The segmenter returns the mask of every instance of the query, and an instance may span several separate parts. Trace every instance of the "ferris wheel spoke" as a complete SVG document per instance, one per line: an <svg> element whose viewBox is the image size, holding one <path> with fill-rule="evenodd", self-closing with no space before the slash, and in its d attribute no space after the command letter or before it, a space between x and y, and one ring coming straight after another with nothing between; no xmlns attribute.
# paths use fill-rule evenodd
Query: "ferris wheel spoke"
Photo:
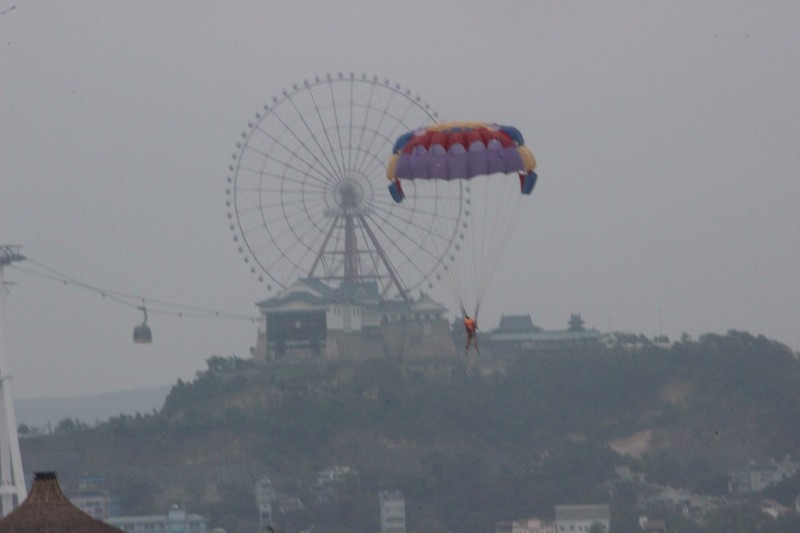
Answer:
<svg viewBox="0 0 800 533"><path fill-rule="evenodd" d="M345 174L338 157L339 153L334 146L329 134L326 121L323 117L318 103L313 90L309 90L308 94L314 107L315 113L320 125L321 135L319 136L324 136L328 146L327 149L322 147L321 143L316 134L301 115L301 119L306 126L320 152L326 159L333 169L335 169L335 175L340 182L343 179ZM335 100L332 100L332 110L336 115L336 109ZM338 119L334 119L337 132L339 127L338 123Z"/></svg>
<svg viewBox="0 0 800 533"><path fill-rule="evenodd" d="M421 216L425 216L426 221L430 219L432 221L450 223L449 225L455 225L459 218L458 214L449 214L435 210L414 207L413 209L403 211L397 210L392 210L388 211L383 215L377 215L384 217L389 224L391 219L399 220L410 224L420 229L428 229L430 226L421 222L413 222Z"/></svg>
<svg viewBox="0 0 800 533"><path fill-rule="evenodd" d="M361 169L359 170L363 175L372 176L385 179L386 173L386 166L383 161L375 160L368 160L365 158ZM387 184L388 186L388 179Z"/></svg>
<svg viewBox="0 0 800 533"><path fill-rule="evenodd" d="M288 235L283 235L281 242L286 241L287 243L285 247L278 247L284 255L295 269L299 271L303 271L302 265L305 257L309 250L307 246L298 238L294 239L288 237ZM291 255L293 253L299 253L300 255L293 259ZM280 261L280 257L276 257L275 262Z"/></svg>
<svg viewBox="0 0 800 533"><path fill-rule="evenodd" d="M384 229L387 227L393 227L386 218L379 217L375 217L386 224L376 224L380 232L392 242L397 249L401 249L404 243L412 247L418 247L419 240L415 239L416 235L409 235L409 233L404 231L396 231L396 235L391 235ZM420 230L424 229L429 236L437 237L444 242L448 241L446 235L437 235L432 231L428 232L429 228L404 220L410 227ZM436 255L436 251L428 250L422 247L422 252L428 254L430 258Z"/></svg>
<svg viewBox="0 0 800 533"><path fill-rule="evenodd" d="M311 177L311 171L315 174L317 179L324 183L328 181L328 174L322 172L321 165L317 165L318 161L313 153L307 152L311 157L311 161L291 147L265 130L259 127L257 131L270 140L279 147L282 148L285 154L280 155L265 151L256 149L247 144L243 152L245 155L252 153L260 156L263 160L268 161L275 166L281 166L298 172L302 174L307 174ZM295 166L289 161L296 159L305 165L305 169ZM264 174L264 172L254 169L250 170L258 175ZM270 176L278 178L281 176L273 174Z"/></svg>
<svg viewBox="0 0 800 533"><path fill-rule="evenodd" d="M291 233L297 235L307 230L304 228L309 228L318 231L324 226L319 222L324 219L322 216L316 217L293 217L290 221L288 213L285 217L287 223L288 229ZM309 247L313 247L313 244L308 244ZM319 207L318 211L322 211ZM297 223L293 221L297 219Z"/></svg>
<svg viewBox="0 0 800 533"><path fill-rule="evenodd" d="M246 204L242 198L237 204L238 210L242 213L248 213L252 211L257 211L263 209L279 209L286 204L297 205L310 204L312 200L316 203L320 203L325 199L316 194L308 194L306 198L295 199L282 202L276 200L268 195L261 194L252 196L251 202ZM271 201L264 201L264 197L270 200Z"/></svg>
<svg viewBox="0 0 800 533"><path fill-rule="evenodd" d="M391 154L391 149L397 136L404 131L411 129L416 126L409 127L403 120L390 115L387 107L380 112L380 118L377 125L367 132L372 133L367 144L362 153L367 154L376 153L376 143L379 145L389 145L389 152L383 157L388 158ZM365 157L362 157L359 163L359 169L364 173L363 166L369 160ZM387 116L395 119L389 122L389 127L384 131L380 130L386 122Z"/></svg>
<svg viewBox="0 0 800 533"><path fill-rule="evenodd" d="M364 132L366 129L369 113L359 110L361 114L361 124L359 128L359 137L357 154L361 152L363 144ZM366 107L367 110L371 109L372 100L374 96L374 91L375 87L374 84L370 84L367 98ZM357 104L353 103L351 106L351 113L357 109ZM354 84L351 88L351 101L352 103L353 93L356 88Z"/></svg>
<svg viewBox="0 0 800 533"><path fill-rule="evenodd" d="M349 103L348 107L349 115L347 128L348 132L348 159L346 167L351 173L353 168L353 162L354 146L353 142L354 126L354 116L355 102L354 98L355 92L355 84L351 78L349 85L348 95L349 99Z"/></svg>
<svg viewBox="0 0 800 533"><path fill-rule="evenodd" d="M346 168L344 161L344 151L341 139L341 131L342 127L339 121L338 108L333 84L328 85L331 103L331 109L333 113L335 126L334 130L338 139L338 151L334 146L327 129L324 127L325 123L323 119L318 106L316 100L313 96L313 92L310 92L319 119L325 133L326 138L329 144L330 151L336 163L337 168L342 179L347 178ZM343 159L339 162L339 156Z"/></svg>
<svg viewBox="0 0 800 533"><path fill-rule="evenodd" d="M374 155L380 152L374 148L374 141L385 116L385 110L387 106L391 104L391 100L383 105L384 109L383 113L379 108L372 104L376 97L375 93L378 86L376 81L370 85L369 100L363 112L363 120L361 125L357 151L352 167L353 172L360 172L363 174L362 166L365 159L376 156ZM379 121L377 125L370 126L370 119ZM392 98L396 92L392 90Z"/></svg>
<svg viewBox="0 0 800 533"><path fill-rule="evenodd" d="M322 187L327 186L327 178L323 175L314 175L309 171L293 165L288 162L280 162L284 171L280 173L273 171L267 171L250 168L240 165L240 169L249 174L238 177L251 180L258 183L262 182L265 178L277 180L283 179L286 175L287 170L294 172L296 175L306 177ZM293 180L299 183L306 183L303 181ZM313 167L308 167L310 171Z"/></svg>
<svg viewBox="0 0 800 533"><path fill-rule="evenodd" d="M413 260L410 253L404 251L404 248L401 246L397 246L398 253L405 259L405 264L414 269L420 274L426 274L419 266L418 262ZM385 231L382 226L378 225L378 231L382 233L386 238L391 238ZM429 252L431 258L437 259L438 256ZM426 249L422 248L421 249L424 253ZM413 243L409 238L408 240ZM420 248L414 247L418 249Z"/></svg>
<svg viewBox="0 0 800 533"><path fill-rule="evenodd" d="M324 166L331 176L335 176L337 180L341 179L341 174L337 172L337 166L331 162L328 152L321 145L318 138L319 134L312 129L305 117L298 107L294 99L290 96L288 100L305 129L318 150L317 154L302 140L292 127L288 126L276 113L276 117L287 127L287 132L291 134L304 149L321 165L324 163L319 158L320 155L325 161ZM309 90L308 93L313 103L313 90ZM324 122L322 122L322 128L325 132ZM319 108L314 104L318 114Z"/></svg>
<svg viewBox="0 0 800 533"><path fill-rule="evenodd" d="M408 116L416 107L417 103L412 99L407 96L407 104L403 112L397 116L390 115L388 111L390 108L386 107L381 117L381 124L387 116L392 116L394 125L388 132L383 133L387 141L393 145L395 140L398 136L406 131L414 129L423 125L422 123L416 122L413 123L407 122ZM375 128L373 135L366 151L368 153L372 152L374 143L380 128Z"/></svg>
<svg viewBox="0 0 800 533"><path fill-rule="evenodd" d="M325 168L320 165L315 155L307 150L307 146L301 144L301 146L307 154L306 156L296 149L276 140L276 143L286 152L282 154L265 154L265 160L269 163L271 167L277 170L282 169L281 173L255 170L257 174L279 179L286 175L287 171L295 172L298 175L305 176L319 183L323 186L330 182L330 172L324 172ZM298 166L293 161L300 162L303 166Z"/></svg>
<svg viewBox="0 0 800 533"><path fill-rule="evenodd" d="M439 216L444 216L456 220L459 216L458 211L448 215L446 212L446 206L439 202L435 203L429 202L423 205L416 205L404 209L397 207L397 204L391 201L387 201L377 203L385 207L384 211L389 212L396 216L401 217L401 213L405 213L409 216L416 215L423 215L435 218Z"/></svg>
<svg viewBox="0 0 800 533"><path fill-rule="evenodd" d="M408 257L417 257L424 260L425 265L431 262L439 262L435 259L442 254L443 243L440 239L430 238L424 238L416 239L406 234L402 234L400 238L395 238L394 244L396 249ZM381 229L381 232L385 235L389 234L385 230ZM425 246L420 246L420 244L425 244ZM390 234L388 238L392 237Z"/></svg>
<svg viewBox="0 0 800 533"><path fill-rule="evenodd" d="M378 122L375 127L370 130L371 135L366 148L362 154L370 154L375 153L375 143L376 137L379 137L379 133L387 116L389 107L392 105L396 93L392 91L388 102L384 105L382 110L375 109L378 116ZM366 158L362 157L357 166L356 170L363 173L363 165ZM385 137L384 140L389 139Z"/></svg>

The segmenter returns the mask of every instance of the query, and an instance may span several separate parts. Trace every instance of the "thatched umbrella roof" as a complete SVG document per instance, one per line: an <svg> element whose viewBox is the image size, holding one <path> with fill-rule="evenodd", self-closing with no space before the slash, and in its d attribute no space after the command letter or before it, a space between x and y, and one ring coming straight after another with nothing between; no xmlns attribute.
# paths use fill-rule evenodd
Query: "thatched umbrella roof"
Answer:
<svg viewBox="0 0 800 533"><path fill-rule="evenodd" d="M0 521L0 533L125 533L120 529L93 518L75 506L63 495L55 473L51 472L36 473L29 495L22 504Z"/></svg>

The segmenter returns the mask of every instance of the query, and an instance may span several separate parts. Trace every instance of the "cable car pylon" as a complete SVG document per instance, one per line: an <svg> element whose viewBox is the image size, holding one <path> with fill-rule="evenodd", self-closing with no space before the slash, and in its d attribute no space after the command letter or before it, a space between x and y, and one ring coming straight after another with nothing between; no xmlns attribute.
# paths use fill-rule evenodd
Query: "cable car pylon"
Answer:
<svg viewBox="0 0 800 533"><path fill-rule="evenodd" d="M18 438L17 425L11 390L11 385L6 352L5 310L4 301L6 292L3 276L4 267L15 261L20 261L26 259L19 252L20 245L0 245L0 418L0 485L0 517L5 516L26 499L27 495Z"/></svg>

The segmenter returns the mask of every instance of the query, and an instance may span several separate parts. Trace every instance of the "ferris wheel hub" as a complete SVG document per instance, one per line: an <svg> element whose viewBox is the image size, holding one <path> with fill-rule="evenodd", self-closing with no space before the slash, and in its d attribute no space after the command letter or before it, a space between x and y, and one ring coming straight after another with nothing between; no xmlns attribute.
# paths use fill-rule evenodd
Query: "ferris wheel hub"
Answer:
<svg viewBox="0 0 800 533"><path fill-rule="evenodd" d="M337 203L343 207L356 207L360 205L364 199L363 190L359 183L349 180L341 183L336 187L336 191Z"/></svg>
<svg viewBox="0 0 800 533"><path fill-rule="evenodd" d="M333 189L334 202L336 207L325 209L325 216L329 217L348 216L367 216L371 214L373 210L366 203L364 189L361 183L353 179L348 179L337 184Z"/></svg>

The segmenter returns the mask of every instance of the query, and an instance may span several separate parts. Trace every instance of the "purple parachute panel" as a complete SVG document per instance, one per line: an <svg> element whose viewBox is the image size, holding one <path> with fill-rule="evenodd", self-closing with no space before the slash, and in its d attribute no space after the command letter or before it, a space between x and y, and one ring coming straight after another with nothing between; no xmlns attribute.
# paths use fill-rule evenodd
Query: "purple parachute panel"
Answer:
<svg viewBox="0 0 800 533"><path fill-rule="evenodd" d="M476 142L471 144L468 150L459 144L451 145L448 151L442 145L432 145L428 151L422 146L415 146L410 153L399 154L395 174L398 179L467 179L475 176L501 173L524 172L525 167L517 147L504 147L497 143L490 142L487 146L481 143Z"/></svg>

